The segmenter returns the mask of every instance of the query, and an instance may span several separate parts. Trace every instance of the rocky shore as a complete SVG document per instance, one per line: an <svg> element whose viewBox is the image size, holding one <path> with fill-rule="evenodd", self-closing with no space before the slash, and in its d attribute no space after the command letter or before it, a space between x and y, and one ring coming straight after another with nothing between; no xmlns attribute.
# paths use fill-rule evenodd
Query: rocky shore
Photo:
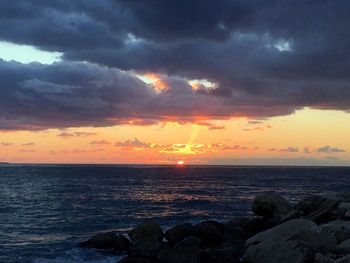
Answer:
<svg viewBox="0 0 350 263"><path fill-rule="evenodd" d="M118 262L125 263L197 263L235 263L239 262L256 263L350 263L350 193L327 196L310 196L294 205L292 205L276 192L263 192L256 195L253 201L252 207L255 217L249 218L234 218L228 222L204 221L195 225L187 223L174 226L164 233L161 227L157 222L150 220L142 223L130 231L127 236L113 232L99 233L79 245L83 247L99 249L107 249L119 255L126 255Z"/></svg>

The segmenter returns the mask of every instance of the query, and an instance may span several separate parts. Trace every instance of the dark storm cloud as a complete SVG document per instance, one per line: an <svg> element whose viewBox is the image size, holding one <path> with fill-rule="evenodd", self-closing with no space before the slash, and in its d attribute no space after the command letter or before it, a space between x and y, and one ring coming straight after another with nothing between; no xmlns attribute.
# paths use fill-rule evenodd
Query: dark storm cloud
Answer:
<svg viewBox="0 0 350 263"><path fill-rule="evenodd" d="M64 62L46 67L38 64L24 65L1 62L0 80L1 96L1 129L32 129L50 127L95 126L129 123L129 119L134 119L134 123L154 123L166 116L189 118L201 115L210 118L225 118L242 115L254 117L266 117L287 114L304 107L350 110L350 90L349 85L350 55L347 50L350 43L349 1L343 0L328 1L256 0L224 0L220 1L204 0L178 1L148 0L140 1L130 0L74 1L14 0L0 2L0 40L33 45L40 49L63 52ZM130 73L122 71L153 72L167 75L166 80L170 89L158 95ZM216 88L192 91L184 79L206 79L216 84ZM81 64L74 61L86 61Z"/></svg>

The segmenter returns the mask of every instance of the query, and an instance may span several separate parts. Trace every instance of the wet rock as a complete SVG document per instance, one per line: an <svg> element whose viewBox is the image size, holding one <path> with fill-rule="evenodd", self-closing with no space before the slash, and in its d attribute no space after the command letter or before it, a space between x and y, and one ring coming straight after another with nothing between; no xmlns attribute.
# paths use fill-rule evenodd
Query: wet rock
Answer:
<svg viewBox="0 0 350 263"><path fill-rule="evenodd" d="M159 224L151 219L140 224L135 228L130 231L129 234L130 237L133 242L137 242L141 240L148 239L154 239L160 241L163 239L164 235L163 231Z"/></svg>
<svg viewBox="0 0 350 263"><path fill-rule="evenodd" d="M297 210L300 215L306 219L312 220L318 224L325 223L335 219L336 217L333 212L337 207L340 201L340 199L335 196L321 196L317 195L315 196L311 196L304 199L296 205L295 209Z"/></svg>
<svg viewBox="0 0 350 263"><path fill-rule="evenodd" d="M194 235L196 231L196 226L195 228L192 224L186 223L187 224L183 224L177 225L165 232L165 237L168 241L171 244L175 244L183 240L187 237L192 236Z"/></svg>
<svg viewBox="0 0 350 263"><path fill-rule="evenodd" d="M313 228L312 230L324 233L325 234L333 237L338 241L336 242L340 243L350 238L350 221L336 220Z"/></svg>
<svg viewBox="0 0 350 263"><path fill-rule="evenodd" d="M113 249L118 253L120 253L126 251L130 248L131 244L131 243L126 237L122 235L118 235L114 232L108 232L104 233L100 233L96 235L93 236L93 237L86 241L81 243L80 246L85 247L87 247L99 249Z"/></svg>
<svg viewBox="0 0 350 263"><path fill-rule="evenodd" d="M225 263L239 263L240 261L236 254L237 254L234 248L226 247L228 248L212 249L205 249L200 251L199 256L199 262L202 263L218 263L216 262Z"/></svg>
<svg viewBox="0 0 350 263"><path fill-rule="evenodd" d="M276 192L261 192L256 195L253 201L252 210L256 215L258 215L262 216L266 218L272 218L274 217L279 218L289 213L291 209L290 206L286 200Z"/></svg>
<svg viewBox="0 0 350 263"><path fill-rule="evenodd" d="M223 239L223 234L225 230L225 225L216 221L203 221L195 226L196 228L196 232L195 236L199 237L205 244L215 244L223 242L224 238Z"/></svg>
<svg viewBox="0 0 350 263"><path fill-rule="evenodd" d="M289 240L299 240L303 241L307 244L316 252L320 252L325 253L331 250L337 244L337 240L332 236L327 235L323 233L310 230L307 229L300 232L296 234L289 238Z"/></svg>

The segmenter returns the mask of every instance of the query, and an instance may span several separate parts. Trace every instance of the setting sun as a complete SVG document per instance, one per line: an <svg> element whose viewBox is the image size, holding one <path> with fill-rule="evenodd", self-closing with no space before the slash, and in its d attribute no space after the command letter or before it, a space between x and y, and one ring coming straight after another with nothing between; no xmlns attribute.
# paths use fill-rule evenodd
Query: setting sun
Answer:
<svg viewBox="0 0 350 263"><path fill-rule="evenodd" d="M186 163L182 160L179 160L177 163L177 165L184 165Z"/></svg>

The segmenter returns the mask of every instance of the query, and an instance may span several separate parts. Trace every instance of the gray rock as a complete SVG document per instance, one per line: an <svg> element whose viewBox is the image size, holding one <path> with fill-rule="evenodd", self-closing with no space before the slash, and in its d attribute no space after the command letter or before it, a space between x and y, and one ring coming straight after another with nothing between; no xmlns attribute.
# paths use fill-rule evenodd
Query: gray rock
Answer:
<svg viewBox="0 0 350 263"><path fill-rule="evenodd" d="M313 250L308 246L305 242L297 240L283 240L281 241L272 240L260 243L256 245L249 246L244 257L244 262L255 263L309 263L313 262L314 254Z"/></svg>
<svg viewBox="0 0 350 263"><path fill-rule="evenodd" d="M314 263L335 263L335 258L334 258L330 255L325 255L318 253L315 256Z"/></svg>
<svg viewBox="0 0 350 263"><path fill-rule="evenodd" d="M265 231L257 234L246 241L246 247L266 241L274 240L273 241L287 240L294 236L302 231L312 229L310 228L317 227L315 223L311 221L303 219L293 219L291 220L279 225Z"/></svg>
<svg viewBox="0 0 350 263"><path fill-rule="evenodd" d="M348 239L344 241L336 246L332 249L333 252L339 254L350 254L350 239Z"/></svg>
<svg viewBox="0 0 350 263"><path fill-rule="evenodd" d="M123 258L119 261L117 262L122 263L153 263L153 261L146 259L131 257L127 256Z"/></svg>
<svg viewBox="0 0 350 263"><path fill-rule="evenodd" d="M317 223L317 224L326 223L330 221L335 219L333 211L335 210L340 202L340 198L336 196L324 196L314 195L316 196L311 196L304 199L298 203L295 207L299 214L306 219L311 220Z"/></svg>
<svg viewBox="0 0 350 263"><path fill-rule="evenodd" d="M350 255L345 255L339 256L332 254L322 255L324 254L316 254L315 257L314 263L350 263Z"/></svg>
<svg viewBox="0 0 350 263"><path fill-rule="evenodd" d="M338 205L338 209L341 217L342 218L345 220L350 220L350 202L343 202Z"/></svg>
<svg viewBox="0 0 350 263"><path fill-rule="evenodd" d="M289 240L299 240L303 241L309 245L315 252L320 252L324 253L329 251L335 247L337 243L337 240L332 236L322 233L310 230L304 230L292 236Z"/></svg>
<svg viewBox="0 0 350 263"><path fill-rule="evenodd" d="M130 249L128 253L130 257L138 258L153 259L155 260L158 256L159 253L164 249L165 249L165 244L153 238L148 238L150 239L144 239L136 241Z"/></svg>
<svg viewBox="0 0 350 263"><path fill-rule="evenodd" d="M253 201L252 210L256 215L264 216L264 217L268 218L277 217L281 217L288 214L291 210L290 206L286 200L276 192L261 192L256 195Z"/></svg>
<svg viewBox="0 0 350 263"><path fill-rule="evenodd" d="M96 235L93 236L93 237L86 241L81 243L80 246L85 247L87 247L99 249L114 249L117 253L126 251L130 248L131 244L131 243L126 237L122 235L118 235L114 232L107 232L105 233L100 233Z"/></svg>
<svg viewBox="0 0 350 263"><path fill-rule="evenodd" d="M199 262L202 263L218 263L216 262L225 263L239 263L240 261L236 254L236 251L232 248L226 247L228 248L210 249L205 249L200 251L199 258Z"/></svg>
<svg viewBox="0 0 350 263"><path fill-rule="evenodd" d="M198 263L199 259L200 245L201 247L202 242L199 238L193 237L187 237L182 241L178 242L175 246L170 249L166 256L166 260L160 260L161 262L166 261L170 263Z"/></svg>
<svg viewBox="0 0 350 263"><path fill-rule="evenodd" d="M294 219L257 234L246 241L246 251L244 258L246 262L257 263L292 262L290 263L303 262L309 262L313 257L314 251L306 242L299 240L292 240L292 238L304 231L316 226L314 222L302 219Z"/></svg>
<svg viewBox="0 0 350 263"><path fill-rule="evenodd" d="M252 230L250 229L249 229L252 219L244 218L238 218L228 221L225 225L225 230L223 236L223 237L225 241L238 240L244 240L250 237L257 232L250 231Z"/></svg>
<svg viewBox="0 0 350 263"><path fill-rule="evenodd" d="M336 220L330 222L326 224L320 225L316 227L315 226L312 230L319 232L321 232L327 235L332 236L336 239L338 243L340 243L350 238L350 221Z"/></svg>
<svg viewBox="0 0 350 263"><path fill-rule="evenodd" d="M186 223L187 224L183 224L177 225L165 232L165 237L168 241L171 244L175 244L181 241L187 237L192 236L194 235L196 231L196 226L195 228L192 224Z"/></svg>
<svg viewBox="0 0 350 263"><path fill-rule="evenodd" d="M164 235L163 231L159 224L151 219L140 224L135 228L130 231L129 234L130 237L133 242L137 242L141 240L148 239L155 239L159 241L163 240Z"/></svg>
<svg viewBox="0 0 350 263"><path fill-rule="evenodd" d="M225 225L216 221L203 221L195 226L196 228L196 232L195 236L199 237L205 244L215 244L223 242L224 239L223 236L225 229Z"/></svg>

